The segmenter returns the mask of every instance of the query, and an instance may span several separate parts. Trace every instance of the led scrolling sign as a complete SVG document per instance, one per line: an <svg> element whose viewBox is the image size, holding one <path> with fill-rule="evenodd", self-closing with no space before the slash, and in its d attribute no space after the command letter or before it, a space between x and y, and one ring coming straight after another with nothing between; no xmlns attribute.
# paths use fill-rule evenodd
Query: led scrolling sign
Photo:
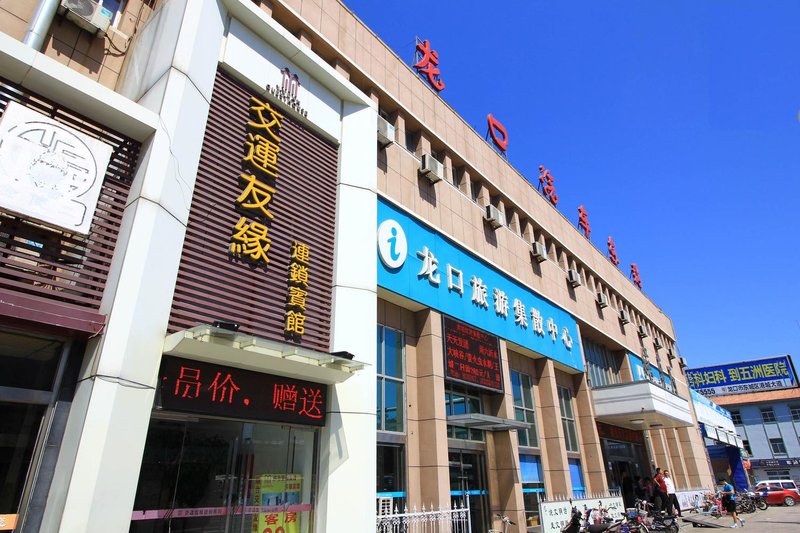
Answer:
<svg viewBox="0 0 800 533"><path fill-rule="evenodd" d="M266 421L293 423L320 426L325 426L327 401L327 385L261 373L237 368L168 356L163 356L160 372L160 406L165 410Z"/></svg>

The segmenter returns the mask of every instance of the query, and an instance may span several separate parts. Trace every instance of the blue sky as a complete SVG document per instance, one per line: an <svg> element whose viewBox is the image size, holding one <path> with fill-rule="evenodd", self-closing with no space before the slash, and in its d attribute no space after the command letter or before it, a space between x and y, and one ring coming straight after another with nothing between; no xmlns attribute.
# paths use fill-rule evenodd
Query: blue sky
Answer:
<svg viewBox="0 0 800 533"><path fill-rule="evenodd" d="M438 54L445 88L440 95L480 133L486 131L486 115L491 112L509 131L509 161L529 179L537 180L539 163L549 168L555 178L560 210L577 225L577 206L586 205L595 245L605 252L607 235L612 235L626 274L630 263L638 263L645 293L673 319L681 354L696 366L784 354L800 355L800 216L797 212L800 195L800 1L749 1L514 1L487 3L472 0L379 2L372 0L343 0L375 33L410 65L416 37L429 40Z"/></svg>

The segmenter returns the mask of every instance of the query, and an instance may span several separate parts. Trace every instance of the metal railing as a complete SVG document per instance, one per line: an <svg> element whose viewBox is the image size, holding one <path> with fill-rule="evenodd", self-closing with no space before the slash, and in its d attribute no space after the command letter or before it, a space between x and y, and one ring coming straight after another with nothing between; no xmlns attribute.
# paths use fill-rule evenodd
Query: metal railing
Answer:
<svg viewBox="0 0 800 533"><path fill-rule="evenodd" d="M392 507L388 506L386 501L379 501L379 513L376 518L376 533L470 533L471 525L468 501L455 502L449 507L438 506L438 509L432 504L426 509L424 504L420 511L414 505L410 511L406 506L401 513L397 506Z"/></svg>

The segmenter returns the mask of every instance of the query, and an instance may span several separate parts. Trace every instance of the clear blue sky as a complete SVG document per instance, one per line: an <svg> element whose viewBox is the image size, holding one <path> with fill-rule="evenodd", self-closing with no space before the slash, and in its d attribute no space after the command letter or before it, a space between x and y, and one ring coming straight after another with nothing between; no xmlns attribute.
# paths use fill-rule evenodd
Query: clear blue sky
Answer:
<svg viewBox="0 0 800 533"><path fill-rule="evenodd" d="M645 293L673 319L681 352L693 367L787 353L800 357L800 119L800 1L508 1L504 2L343 0L405 63L412 64L415 38L428 39L439 54L444 99L479 132L486 132L486 114L491 113L509 130L509 161L523 174L535 181L539 163L551 169L559 197L559 209L576 224L578 205L586 206L595 245L605 252L607 235L612 235L626 275L632 262L638 264Z"/></svg>

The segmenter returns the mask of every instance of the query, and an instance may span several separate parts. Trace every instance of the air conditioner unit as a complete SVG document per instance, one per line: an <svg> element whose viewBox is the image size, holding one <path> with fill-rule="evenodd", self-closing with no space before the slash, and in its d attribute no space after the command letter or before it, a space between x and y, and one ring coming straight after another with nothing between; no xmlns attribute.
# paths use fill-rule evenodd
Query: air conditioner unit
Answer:
<svg viewBox="0 0 800 533"><path fill-rule="evenodd" d="M620 309L620 313L619 318L622 324L626 324L630 323L630 316L627 310L624 309Z"/></svg>
<svg viewBox="0 0 800 533"><path fill-rule="evenodd" d="M609 303L608 298L603 292L597 292L596 295L596 300L600 308L603 308L608 307Z"/></svg>
<svg viewBox="0 0 800 533"><path fill-rule="evenodd" d="M381 116L378 116L377 129L377 133L378 141L382 147L392 144L395 140L395 130L394 125L389 122Z"/></svg>
<svg viewBox="0 0 800 533"><path fill-rule="evenodd" d="M673 350L672 349L668 349L667 351L667 355L670 360L674 359L675 358L675 354Z"/></svg>
<svg viewBox="0 0 800 533"><path fill-rule="evenodd" d="M572 287L576 287L581 285L581 279L578 271L570 268L567 272L567 277Z"/></svg>
<svg viewBox="0 0 800 533"><path fill-rule="evenodd" d="M427 176L432 183L436 183L444 178L444 165L429 154L423 154L419 172Z"/></svg>
<svg viewBox="0 0 800 533"><path fill-rule="evenodd" d="M484 216L485 220L495 229L503 226L505 222L505 217L503 212L493 205L490 204L486 206Z"/></svg>
<svg viewBox="0 0 800 533"><path fill-rule="evenodd" d="M658 338L657 338L655 339L654 340L654 345L656 349L661 349L663 346Z"/></svg>
<svg viewBox="0 0 800 533"><path fill-rule="evenodd" d="M648 333L645 326L642 324L640 324L637 329L638 336L641 338L644 338L648 336Z"/></svg>
<svg viewBox="0 0 800 533"><path fill-rule="evenodd" d="M543 262L547 260L547 256L546 249L545 245L535 240L532 244L531 253L534 259L535 259L539 262Z"/></svg>
<svg viewBox="0 0 800 533"><path fill-rule="evenodd" d="M59 11L66 14L66 18L74 23L81 28L92 33L97 33L104 35L107 31L114 16L113 12L99 5L96 0L61 0Z"/></svg>
<svg viewBox="0 0 800 533"><path fill-rule="evenodd" d="M687 366L687 362L685 358L681 357L679 361L679 365L683 368Z"/></svg>

